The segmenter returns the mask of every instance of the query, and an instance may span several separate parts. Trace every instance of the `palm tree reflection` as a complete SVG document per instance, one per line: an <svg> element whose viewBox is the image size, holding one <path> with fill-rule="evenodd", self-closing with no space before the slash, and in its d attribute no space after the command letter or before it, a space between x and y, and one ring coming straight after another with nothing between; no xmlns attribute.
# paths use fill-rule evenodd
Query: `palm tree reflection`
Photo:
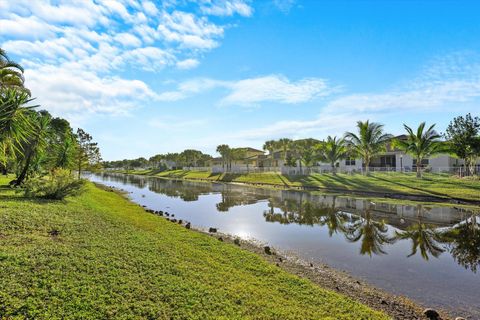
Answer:
<svg viewBox="0 0 480 320"><path fill-rule="evenodd" d="M377 255L386 253L383 246L392 244L395 242L395 238L389 235L389 231L388 227L384 221L376 221L373 219L371 210L369 204L360 216L352 216L351 222L347 225L345 235L346 239L351 242L361 241L360 254L372 256L372 253Z"/></svg>
<svg viewBox="0 0 480 320"><path fill-rule="evenodd" d="M448 245L449 252L457 263L465 268L470 270L475 273L480 265L480 217L477 212L462 222L444 232L444 237Z"/></svg>
<svg viewBox="0 0 480 320"><path fill-rule="evenodd" d="M446 250L440 246L439 242L443 241L442 233L438 231L433 227L425 224L420 221L410 226L404 231L396 231L395 234L396 238L401 240L410 239L412 242L412 247L411 252L408 257L414 256L418 251L419 248L421 255L425 260L429 260L429 255L437 258Z"/></svg>

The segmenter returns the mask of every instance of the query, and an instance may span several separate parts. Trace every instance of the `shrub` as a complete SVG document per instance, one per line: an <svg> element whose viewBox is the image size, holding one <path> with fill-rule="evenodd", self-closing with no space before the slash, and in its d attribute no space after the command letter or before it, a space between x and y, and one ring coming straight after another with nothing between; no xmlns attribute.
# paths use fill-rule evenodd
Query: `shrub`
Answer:
<svg viewBox="0 0 480 320"><path fill-rule="evenodd" d="M73 196L78 195L83 192L86 182L84 179L75 179L68 170L60 169L55 169L49 176L31 179L25 183L25 195L28 197L42 198L46 199L61 200L68 196Z"/></svg>

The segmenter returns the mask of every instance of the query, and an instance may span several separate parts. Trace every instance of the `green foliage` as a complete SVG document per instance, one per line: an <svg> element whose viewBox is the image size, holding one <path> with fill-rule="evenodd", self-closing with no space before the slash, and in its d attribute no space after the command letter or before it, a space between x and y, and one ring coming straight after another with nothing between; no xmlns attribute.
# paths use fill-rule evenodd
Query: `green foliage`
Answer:
<svg viewBox="0 0 480 320"><path fill-rule="evenodd" d="M447 127L445 135L452 151L459 157L465 160L466 165L469 169L470 174L473 174L474 170L473 169L477 158L480 157L480 117L473 117L468 113L465 117L461 116L454 118Z"/></svg>
<svg viewBox="0 0 480 320"><path fill-rule="evenodd" d="M25 93L30 95L30 91L24 87L24 78L23 74L24 70L19 64L9 59L5 51L0 47L0 90L3 91L6 89L13 89L19 92Z"/></svg>
<svg viewBox="0 0 480 320"><path fill-rule="evenodd" d="M347 132L345 135L346 142L352 154L361 157L365 166L365 171L368 175L371 160L382 151L386 149L386 143L392 139L392 135L384 133L382 124L372 122L371 124L368 120L365 122L359 121L357 122L358 134Z"/></svg>
<svg viewBox="0 0 480 320"><path fill-rule="evenodd" d="M422 122L415 133L408 125L404 125L404 127L407 132L407 139L404 140L398 139L394 141L394 145L402 149L416 159L417 173L417 177L422 177L422 168L421 166L422 160L434 155L448 151L446 144L440 141L440 135L434 130L435 124L431 125L428 129L425 130L425 122Z"/></svg>
<svg viewBox="0 0 480 320"><path fill-rule="evenodd" d="M25 195L28 197L40 198L56 200L62 200L68 196L75 196L81 194L84 190L86 181L82 179L75 179L69 171L64 169L57 169L52 171L48 177L41 177L28 180L24 187Z"/></svg>
<svg viewBox="0 0 480 320"><path fill-rule="evenodd" d="M347 154L347 148L344 139L337 139L336 135L335 137L328 136L320 151L321 153L320 157L322 161L326 161L331 164L332 169L332 173L336 174L335 173L335 164L340 160L346 158Z"/></svg>

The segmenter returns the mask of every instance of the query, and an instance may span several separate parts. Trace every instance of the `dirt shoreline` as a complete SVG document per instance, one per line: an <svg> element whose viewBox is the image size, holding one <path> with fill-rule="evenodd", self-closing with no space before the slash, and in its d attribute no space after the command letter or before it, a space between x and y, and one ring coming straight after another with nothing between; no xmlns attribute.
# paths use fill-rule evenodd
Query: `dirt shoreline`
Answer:
<svg viewBox="0 0 480 320"><path fill-rule="evenodd" d="M233 184L260 187L267 187L285 190L317 191L336 193L365 197L373 197L389 199L422 202L464 205L469 206L480 206L480 200L473 200L461 199L453 197L444 197L415 194L409 194L398 192L392 193L388 193L373 191L369 191L353 190L337 188L328 188L316 186L290 186L257 182L241 182L216 180L200 179L188 179L180 178L138 174L120 173L127 175L134 175L146 177L151 177L168 180L186 181Z"/></svg>
<svg viewBox="0 0 480 320"><path fill-rule="evenodd" d="M294 256L278 251L274 248L270 247L271 254L267 254L264 246L254 241L245 240L239 239L230 235L217 232L211 233L205 230L193 228L192 230L214 237L224 242L239 246L242 249L256 254L260 256L270 263L290 273L309 280L323 288L331 290L349 297L366 305L373 309L385 312L394 319L404 320L411 319L430 319L422 314L426 307L405 297L394 295L384 291L356 278L349 274L331 267L326 264L314 264L306 261ZM448 320L455 319L445 310L436 309L441 316L437 319Z"/></svg>
<svg viewBox="0 0 480 320"><path fill-rule="evenodd" d="M373 309L385 312L394 319L404 320L411 319L430 319L422 313L429 306L424 306L408 298L392 294L375 287L362 280L358 279L347 273L333 268L325 264L314 264L289 254L284 253L273 248L269 247L270 254L267 254L265 246L260 243L253 241L240 239L231 235L222 233L214 229L214 232L193 226L187 221L182 221L182 225L189 228L193 232L198 232L216 238L220 241L231 244L260 256L268 262L290 273L309 280L323 288L337 292L362 303ZM104 190L117 193L131 201L127 192L121 189L106 186L98 183L93 183L98 187ZM178 224L179 221L161 212L139 205L148 213L153 214L172 222ZM440 315L439 320L451 320L455 318L445 310L436 309Z"/></svg>

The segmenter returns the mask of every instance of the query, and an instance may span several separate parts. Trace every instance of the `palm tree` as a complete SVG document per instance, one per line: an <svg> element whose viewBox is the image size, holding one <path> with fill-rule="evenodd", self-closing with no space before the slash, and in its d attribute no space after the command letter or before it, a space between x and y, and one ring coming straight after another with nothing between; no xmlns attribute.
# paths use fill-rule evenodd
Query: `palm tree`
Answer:
<svg viewBox="0 0 480 320"><path fill-rule="evenodd" d="M336 173L335 166L338 161L347 157L347 150L344 139L337 139L336 135L335 137L328 136L326 141L323 145L321 152L321 159L330 163L332 169L332 173L335 175Z"/></svg>
<svg viewBox="0 0 480 320"><path fill-rule="evenodd" d="M32 162L36 162L45 154L43 154L48 145L48 139L50 132L49 126L51 119L49 115L34 113L30 113L31 121L34 125L34 130L27 140L23 147L24 152L23 161L23 167L18 177L13 183L17 186L21 185L26 178L31 168Z"/></svg>
<svg viewBox="0 0 480 320"><path fill-rule="evenodd" d="M3 90L7 88L12 88L27 93L29 96L30 94L29 90L24 87L24 78L23 74L24 70L20 65L9 59L5 51L0 48L0 90Z"/></svg>
<svg viewBox="0 0 480 320"><path fill-rule="evenodd" d="M269 140L265 142L263 146L263 150L268 151L271 159L271 165L273 168L274 158L274 152L277 147L277 142L273 140Z"/></svg>
<svg viewBox="0 0 480 320"><path fill-rule="evenodd" d="M76 144L74 139L71 134L66 134L62 142L54 147L55 155L53 161L54 167L67 169L73 166L74 159L76 151Z"/></svg>
<svg viewBox="0 0 480 320"><path fill-rule="evenodd" d="M287 160L287 154L291 146L292 142L292 140L287 138L280 138L277 143L278 147L282 149L283 153L283 158L285 164Z"/></svg>
<svg viewBox="0 0 480 320"><path fill-rule="evenodd" d="M8 157L17 153L21 154L22 152L20 145L27 141L28 135L32 133L33 127L31 120L30 114L36 106L27 106L32 100L26 92L19 92L15 89L11 88L6 88L0 95L0 159L4 172L6 171Z"/></svg>
<svg viewBox="0 0 480 320"><path fill-rule="evenodd" d="M445 144L439 140L442 137L434 130L435 124L432 125L425 131L425 122L422 122L418 127L415 134L411 128L404 124L404 127L408 134L407 139L405 140L396 139L395 145L404 150L408 154L412 155L416 160L417 178L422 178L422 161L431 156L446 151Z"/></svg>
<svg viewBox="0 0 480 320"><path fill-rule="evenodd" d="M357 154L362 158L365 168L365 172L368 176L369 171L369 167L372 159L382 151L386 144L392 137L392 135L383 133L383 125L378 123L372 122L371 124L368 119L367 122L357 121L358 135L348 131L345 135L347 146L352 149L353 153Z"/></svg>
<svg viewBox="0 0 480 320"><path fill-rule="evenodd" d="M302 162L307 168L309 168L314 165L319 158L319 150L321 150L322 146L321 142L318 140L310 138L306 139L296 140L293 144L296 151L296 155L299 161L300 165L300 170L302 166Z"/></svg>
<svg viewBox="0 0 480 320"><path fill-rule="evenodd" d="M230 153L231 148L227 145L226 144L222 144L222 145L217 146L216 151L217 152L221 155L222 161L222 165L224 172L225 170L225 164L227 163Z"/></svg>

